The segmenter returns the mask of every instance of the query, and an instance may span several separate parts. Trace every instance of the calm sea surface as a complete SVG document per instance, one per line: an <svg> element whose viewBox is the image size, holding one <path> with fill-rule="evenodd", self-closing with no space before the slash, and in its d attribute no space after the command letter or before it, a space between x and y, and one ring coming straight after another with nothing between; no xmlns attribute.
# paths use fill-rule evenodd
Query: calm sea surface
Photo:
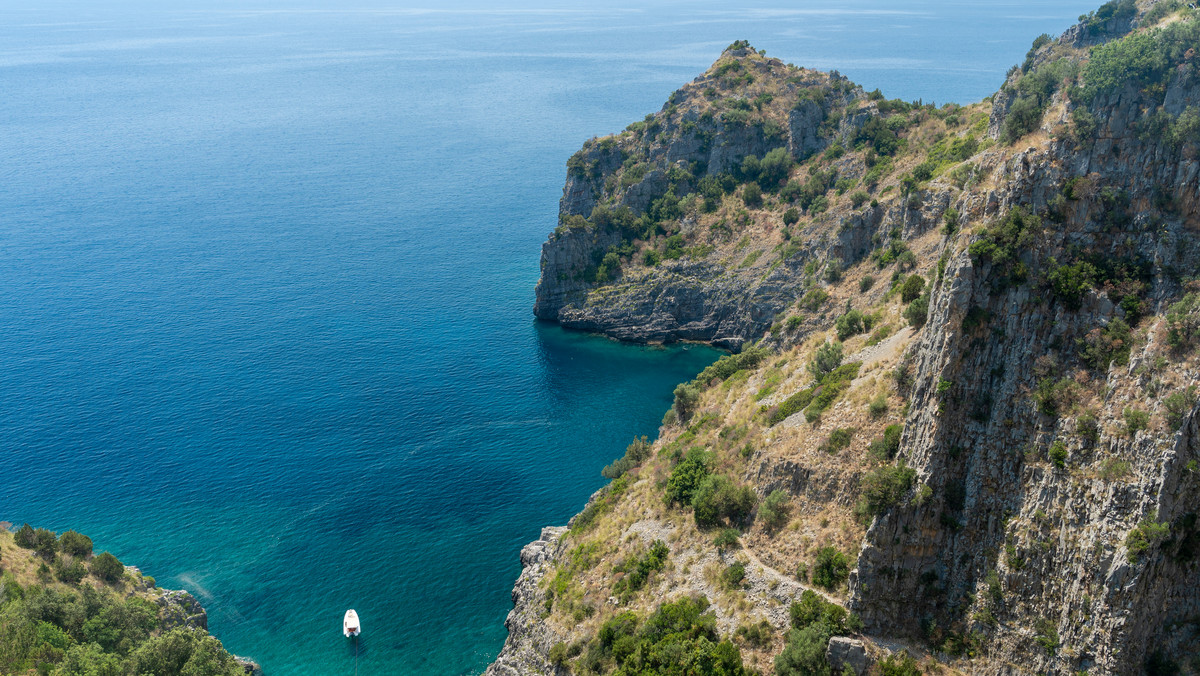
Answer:
<svg viewBox="0 0 1200 676"><path fill-rule="evenodd" d="M533 322L531 313L540 244L554 225L567 157L589 136L613 132L659 108L670 92L705 69L732 40L744 38L789 62L841 72L894 98L968 102L989 95L1039 32L1059 32L1095 1L710 3L478 6L244 1L236 3L0 3L0 519L82 531L165 586L188 588L205 603L212 630L232 651L259 659L270 674L352 674L354 656L339 632L343 609L355 606L364 622L361 674L467 674L481 671L503 644L519 548L547 524L563 524L603 482L598 472L636 434L654 434L673 387L718 357L710 348L635 348Z"/></svg>

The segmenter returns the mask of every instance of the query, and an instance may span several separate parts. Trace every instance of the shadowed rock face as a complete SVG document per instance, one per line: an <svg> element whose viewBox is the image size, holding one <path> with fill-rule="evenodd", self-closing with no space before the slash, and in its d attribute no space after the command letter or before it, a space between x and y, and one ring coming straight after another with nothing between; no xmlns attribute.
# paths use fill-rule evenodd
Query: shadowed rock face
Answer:
<svg viewBox="0 0 1200 676"><path fill-rule="evenodd" d="M806 202L799 225L784 224L783 211L806 200L780 194L762 208L740 208L744 188L726 189L716 221L702 203L713 178L742 171L743 158L782 149L796 162L819 154L791 180L815 182L827 170L866 186L869 164L860 153L839 154L890 115L883 105L839 77L788 68L751 50L729 50L708 72L673 95L662 111L618 137L590 142L573 158L561 205L560 226L543 247L535 313L540 318L634 342L704 341L735 350L749 340L785 348L832 329L839 312L804 300L838 269L876 258L893 242L912 242L948 223L942 243L927 261L929 311L907 351L911 380L898 459L917 473L909 496L874 519L861 542L846 604L864 621L869 636L917 639L940 649L962 639L981 645L970 673L1138 673L1156 651L1177 659L1198 654L1200 600L1200 403L1167 415L1161 383L1200 388L1200 370L1190 352L1167 349L1169 308L1197 286L1200 264L1200 133L1186 139L1162 125L1200 114L1200 57L1181 54L1160 86L1115 85L1088 97L1059 81L1041 103L1041 117L1012 144L992 143L892 192L877 190L851 206L832 181L823 187L827 210ZM1137 14L1077 26L1037 49L980 114L975 130L995 141L1009 134L1022 105L1022 79L1064 59L1085 65L1090 48L1123 38L1156 2L1139 2ZM777 488L796 498L851 507L858 486L764 447L744 479L762 496ZM537 655L551 639L533 628L538 595L523 572L507 653ZM1033 216L1004 256L973 249L1020 212ZM1101 359L1083 356L1122 324L1128 357ZM1149 522L1166 525L1170 535L1154 541L1143 555L1131 550L1137 530ZM829 647L829 658L860 672L857 647L843 640ZM1076 287L1064 269L1073 265L1093 278ZM799 329L781 338L779 321L792 312ZM696 192L690 207L671 212L671 198ZM909 156L900 172L911 177L925 157ZM1143 430L1128 423L1131 409L1150 416ZM621 254L619 268L604 264L608 253ZM625 206L630 219L610 217Z"/></svg>

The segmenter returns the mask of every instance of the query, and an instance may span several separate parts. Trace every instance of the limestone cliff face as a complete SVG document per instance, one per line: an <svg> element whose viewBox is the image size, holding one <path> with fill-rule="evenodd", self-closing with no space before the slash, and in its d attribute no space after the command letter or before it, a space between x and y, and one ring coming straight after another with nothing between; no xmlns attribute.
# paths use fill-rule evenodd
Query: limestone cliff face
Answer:
<svg viewBox="0 0 1200 676"><path fill-rule="evenodd" d="M1054 376L1035 367L1038 357L1061 364L1061 372L1072 372L1070 351L1097 327L1132 318L1114 304L1116 294L1090 290L1075 310L1045 301L1046 290L1021 286L997 293L995 267L960 250L951 260L943 282L934 289L928 323L915 347L916 381L901 452L940 499L899 510L875 522L866 537L853 583L851 606L878 630L920 632L922 622L968 617L985 607L986 575L997 571L1008 616L1050 620L1057 628L1057 640L1075 654L1039 650L1028 624L1002 621L993 628L993 651L1024 656L1031 670L1055 672L1086 668L1103 673L1136 673L1152 647L1192 637L1186 624L1200 611L1200 588L1194 584L1195 562L1172 555L1132 564L1124 540L1146 517L1172 524L1177 544L1195 536L1194 523L1200 495L1194 464L1200 456L1196 407L1183 415L1180 428L1127 432L1121 418L1131 408L1164 414L1152 383L1170 379L1187 389L1200 381L1192 365L1164 360L1162 320L1141 319L1146 341L1133 350L1127 365L1114 365L1091 387L1100 428L1090 433L1075 420L1045 414L1030 400L1040 378ZM1086 177L1089 193L1058 207L1058 223L1037 233L1038 243L1021 252L1021 262L1031 271L1088 251L1144 265L1146 314L1159 315L1183 292L1179 280L1200 270L1199 164L1193 152L1138 132L1148 108L1177 116L1196 104L1200 89L1190 67L1173 76L1164 94L1152 97L1130 86L1083 106L1100 121L1094 138L1055 141L1017 153L996 166L996 188L985 195L963 195L957 207L970 220L981 221L1019 207L1045 213L1070 177ZM1127 475L1115 483L1100 479L1103 463L1128 463ZM1043 462L1047 447L1062 442L1068 455L1060 467ZM1049 114L1042 125L1048 129L1066 122L1065 110L1057 119ZM963 322L972 310L985 320L970 329ZM1119 206L1099 196L1104 190L1120 191ZM1007 667L994 667L981 673L1007 673ZM948 491L958 504L947 506Z"/></svg>
<svg viewBox="0 0 1200 676"><path fill-rule="evenodd" d="M995 97L978 105L933 110L868 94L843 79L786 66L735 43L708 72L673 95L663 110L615 137L591 141L571 160L558 229L543 248L536 316L635 342L699 340L735 349L751 341L774 354L693 384L696 400L663 428L657 451L634 468L626 492L606 498L596 529L628 543L649 530L670 532L671 564L645 598L616 595L607 579L634 550L595 539L580 527L545 542L538 551L598 551L594 573L573 569L572 611L597 617L580 624L545 595L543 577L570 564L532 555L516 591L506 654L512 673L549 673L548 643L585 648L599 622L624 608L650 609L661 594L714 589L699 561L732 562L679 506L664 505L661 487L686 448L704 447L732 483L751 486L760 500L779 490L793 501L787 528L741 524L741 558L751 579L774 580L769 592L753 586L713 602L720 626L763 618L780 640L742 644L742 650L767 674L787 632L778 596L800 593L780 581L812 566L814 541L839 548L856 558L844 588L825 591L863 620L864 652L876 656L900 646L968 673L1131 674L1165 663L1200 674L1200 515L1200 299L1200 219L1200 56L1200 18L1178 3L1123 0L1107 4L1055 40L1040 39ZM815 379L807 366L825 341L838 341L858 370L818 409L812 403L832 384ZM1135 75L1102 64L1123 63L1135 41L1157 55L1156 65ZM897 484L880 508L865 497L889 468ZM897 447L878 446L887 424L900 435ZM841 655L851 639L841 639L828 653ZM851 440L831 449L834 431Z"/></svg>

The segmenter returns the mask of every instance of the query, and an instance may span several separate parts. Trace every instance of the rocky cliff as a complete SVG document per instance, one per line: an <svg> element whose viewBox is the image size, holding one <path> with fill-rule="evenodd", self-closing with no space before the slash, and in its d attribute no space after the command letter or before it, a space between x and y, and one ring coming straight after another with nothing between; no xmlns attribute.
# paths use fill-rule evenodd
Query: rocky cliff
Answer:
<svg viewBox="0 0 1200 676"><path fill-rule="evenodd" d="M1200 28L1200 15L1180 2L1118 0L1102 6L1056 39L1040 36L994 97L977 105L934 108L867 93L842 78L791 67L735 42L705 74L672 96L663 110L613 137L591 141L570 160L558 229L544 246L536 314L572 326L637 341L701 340L741 350L680 387L653 448L636 443L604 473L614 481L525 569L504 653L541 655L507 663L508 672L637 673L652 666L659 639L651 630L676 598L701 598L712 629L682 654L737 655L743 669L789 674L908 667L974 673L1200 673L1200 517Z"/></svg>

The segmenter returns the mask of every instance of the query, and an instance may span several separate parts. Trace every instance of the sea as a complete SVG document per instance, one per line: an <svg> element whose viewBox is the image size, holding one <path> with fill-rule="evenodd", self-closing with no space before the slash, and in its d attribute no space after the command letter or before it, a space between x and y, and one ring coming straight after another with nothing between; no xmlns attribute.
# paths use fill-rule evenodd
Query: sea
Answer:
<svg viewBox="0 0 1200 676"><path fill-rule="evenodd" d="M520 549L547 525L563 525L605 481L598 472L637 435L655 436L674 389L721 355L707 346L629 346L536 321L531 312L541 244L555 225L567 159L587 138L612 133L654 111L738 38L796 65L835 70L889 97L938 103L978 101L995 91L1038 33L1059 33L1099 0L691 2L530 2L239 0L20 2L0 0L0 520L81 532L166 587L190 590L207 607L209 628L233 652L259 661L269 676L289 674L479 674L501 649ZM356 608L365 629L357 648L340 634L342 613Z"/></svg>

